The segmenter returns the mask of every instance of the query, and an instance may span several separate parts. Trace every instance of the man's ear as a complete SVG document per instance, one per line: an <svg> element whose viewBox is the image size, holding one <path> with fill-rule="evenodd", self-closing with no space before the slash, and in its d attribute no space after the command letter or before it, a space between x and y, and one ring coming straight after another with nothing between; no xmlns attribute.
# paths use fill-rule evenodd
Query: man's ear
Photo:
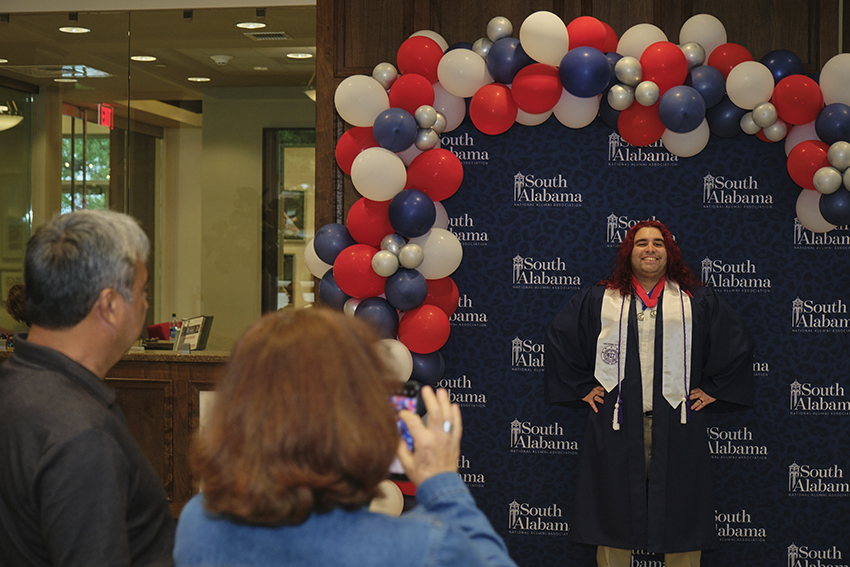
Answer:
<svg viewBox="0 0 850 567"><path fill-rule="evenodd" d="M118 324L119 310L124 306L120 304L120 300L124 298L115 290L111 288L105 288L100 293L92 309L97 318L110 326L114 326Z"/></svg>

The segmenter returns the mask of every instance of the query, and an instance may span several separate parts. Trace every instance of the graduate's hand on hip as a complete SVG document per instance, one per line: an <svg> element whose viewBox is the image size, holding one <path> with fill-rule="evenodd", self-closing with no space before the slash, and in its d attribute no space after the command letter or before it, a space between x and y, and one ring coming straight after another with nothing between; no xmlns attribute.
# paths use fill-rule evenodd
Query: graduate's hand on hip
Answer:
<svg viewBox="0 0 850 567"><path fill-rule="evenodd" d="M582 399L589 404L593 411L596 413L599 411L596 405L597 403L601 405L604 401L605 390L603 386L598 386L593 388L589 394Z"/></svg>
<svg viewBox="0 0 850 567"><path fill-rule="evenodd" d="M716 399L707 394L699 388L695 388L690 391L689 399L693 400L691 408L695 411L699 411L716 400Z"/></svg>

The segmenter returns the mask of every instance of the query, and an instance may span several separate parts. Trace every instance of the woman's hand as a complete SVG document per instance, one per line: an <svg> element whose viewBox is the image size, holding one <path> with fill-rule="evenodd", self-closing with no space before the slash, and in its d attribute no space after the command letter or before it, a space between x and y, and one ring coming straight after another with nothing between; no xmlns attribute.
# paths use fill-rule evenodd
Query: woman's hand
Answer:
<svg viewBox="0 0 850 567"><path fill-rule="evenodd" d="M417 414L404 410L400 411L400 416L408 428L414 441L414 452L410 451L404 441L400 441L397 453L400 461L409 479L417 486L433 476L446 472L457 472L457 465L460 454L460 442L462 434L462 424L460 410L457 404L450 403L447 390L439 389L435 393L429 386L422 386L421 395L427 411L427 426Z"/></svg>
<svg viewBox="0 0 850 567"><path fill-rule="evenodd" d="M593 388L589 394L582 399L591 406L592 410L596 413L599 411L596 404L604 404L605 389L601 385Z"/></svg>

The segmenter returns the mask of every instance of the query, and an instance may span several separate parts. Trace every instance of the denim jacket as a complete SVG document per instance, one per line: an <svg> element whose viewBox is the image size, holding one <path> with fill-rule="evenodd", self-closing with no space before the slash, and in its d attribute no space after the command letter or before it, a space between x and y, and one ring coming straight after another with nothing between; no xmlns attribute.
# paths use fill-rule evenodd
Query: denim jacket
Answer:
<svg viewBox="0 0 850 567"><path fill-rule="evenodd" d="M457 474L445 473L428 479L417 490L418 506L398 518L371 512L366 508L350 511L339 509L323 514L313 514L301 525L263 526L235 523L203 509L203 494L196 495L184 508L178 523L174 556L177 567L293 566L410 567L440 566L475 567L517 566L508 554L504 543L478 508L465 485Z"/></svg>

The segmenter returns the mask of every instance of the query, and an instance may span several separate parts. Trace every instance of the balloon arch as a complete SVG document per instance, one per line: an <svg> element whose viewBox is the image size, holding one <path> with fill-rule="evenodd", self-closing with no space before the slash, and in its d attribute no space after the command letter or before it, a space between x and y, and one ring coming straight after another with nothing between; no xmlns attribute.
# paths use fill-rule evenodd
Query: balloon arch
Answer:
<svg viewBox="0 0 850 567"><path fill-rule="evenodd" d="M526 126L538 126L554 115L561 124L574 130L587 126L598 116L632 146L647 146L660 141L669 152L686 159L703 151L711 134L728 139L743 132L769 143L784 141L789 175L802 188L796 203L796 216L806 229L823 234L850 221L850 54L839 54L826 62L817 80L803 74L802 60L788 50L774 50L756 62L744 46L728 42L725 27L716 17L704 13L689 18L680 29L680 45L670 43L662 30L646 22L627 29L620 38L608 24L584 15L566 24L554 13L539 11L525 18L516 40L510 20L497 16L488 23L486 37L449 46L439 34L428 30L415 33L398 48L397 66L380 62L370 75L349 76L337 88L334 100L337 113L352 127L339 138L335 152L338 164L362 196L349 210L346 225L334 223L321 227L306 248L305 260L312 274L321 279L318 291L324 304L372 322L383 337L391 363L402 382L411 379L434 385L441 379L446 365L439 350L450 337L450 318L458 306L459 290L450 277L462 262L462 245L448 229L448 215L441 202L459 190L464 170L456 155L440 147L440 135L457 128L468 114L475 128L489 136L504 133L516 122Z"/></svg>

